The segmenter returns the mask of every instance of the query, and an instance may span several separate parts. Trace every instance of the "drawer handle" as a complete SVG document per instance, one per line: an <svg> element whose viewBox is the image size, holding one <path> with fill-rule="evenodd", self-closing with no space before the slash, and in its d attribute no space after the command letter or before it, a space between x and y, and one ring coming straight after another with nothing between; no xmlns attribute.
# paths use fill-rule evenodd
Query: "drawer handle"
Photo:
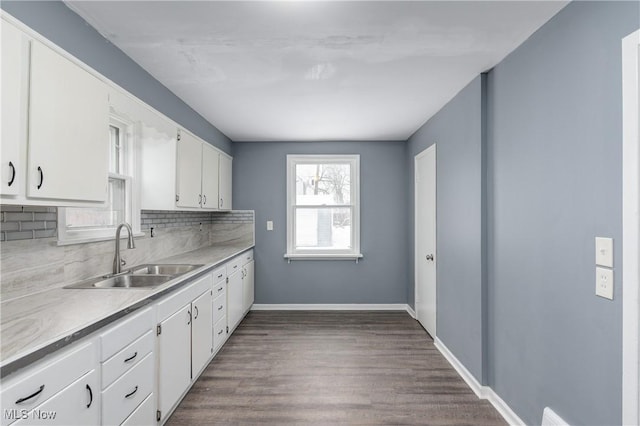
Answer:
<svg viewBox="0 0 640 426"><path fill-rule="evenodd" d="M221 292L222 291L224 287L220 287L218 290L218 292Z"/></svg>
<svg viewBox="0 0 640 426"><path fill-rule="evenodd" d="M16 172L14 164L10 161L9 162L9 167L11 168L12 172L11 178L10 179L8 183L8 186L10 186L14 183L15 177Z"/></svg>
<svg viewBox="0 0 640 426"><path fill-rule="evenodd" d="M223 274L220 274L220 276L219 274L217 278L222 278L223 276Z"/></svg>
<svg viewBox="0 0 640 426"><path fill-rule="evenodd" d="M222 334L224 330L222 328L218 333L218 335L221 335Z"/></svg>
<svg viewBox="0 0 640 426"><path fill-rule="evenodd" d="M222 310L224 307L224 305L222 305L218 307L218 311Z"/></svg>
<svg viewBox="0 0 640 426"><path fill-rule="evenodd" d="M137 391L138 390L138 386L135 386L135 389L130 393L126 395L125 394L125 398L129 398L134 395Z"/></svg>
<svg viewBox="0 0 640 426"><path fill-rule="evenodd" d="M137 354L137 350L132 356L124 360L125 364L126 363L136 358Z"/></svg>
<svg viewBox="0 0 640 426"><path fill-rule="evenodd" d="M198 318L199 312L198 307L196 306L194 306L195 313L194 318L194 320Z"/></svg>
<svg viewBox="0 0 640 426"><path fill-rule="evenodd" d="M89 393L90 400L86 407L89 408L90 408L91 405L93 400L93 395L91 387L87 383L86 388Z"/></svg>
<svg viewBox="0 0 640 426"><path fill-rule="evenodd" d="M18 399L15 403L16 404L20 404L29 400L35 397L41 393L44 390L45 386L44 384L40 386L39 390L32 394L26 397Z"/></svg>

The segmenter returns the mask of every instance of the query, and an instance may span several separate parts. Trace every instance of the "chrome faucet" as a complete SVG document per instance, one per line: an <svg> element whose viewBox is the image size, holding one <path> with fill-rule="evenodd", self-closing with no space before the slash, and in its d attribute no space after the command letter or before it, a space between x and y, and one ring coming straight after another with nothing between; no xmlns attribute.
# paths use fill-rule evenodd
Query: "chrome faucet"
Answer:
<svg viewBox="0 0 640 426"><path fill-rule="evenodd" d="M122 228L125 227L128 232L128 240L127 249L134 249L135 247L131 226L127 223L121 223L117 228L115 238L115 254L113 264L113 274L117 274L121 272L121 266L127 263L120 258L120 233Z"/></svg>

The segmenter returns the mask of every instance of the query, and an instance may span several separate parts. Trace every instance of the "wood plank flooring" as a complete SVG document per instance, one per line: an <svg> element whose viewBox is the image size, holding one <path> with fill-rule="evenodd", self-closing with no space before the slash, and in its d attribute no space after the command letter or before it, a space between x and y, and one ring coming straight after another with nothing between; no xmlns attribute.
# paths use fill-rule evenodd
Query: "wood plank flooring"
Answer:
<svg viewBox="0 0 640 426"><path fill-rule="evenodd" d="M287 424L362 425L505 425L504 420L487 401L478 399L434 346L433 341L417 322L404 312L344 312L257 311L250 312L216 357L203 373L168 421L169 426L235 424L283 425Z"/></svg>

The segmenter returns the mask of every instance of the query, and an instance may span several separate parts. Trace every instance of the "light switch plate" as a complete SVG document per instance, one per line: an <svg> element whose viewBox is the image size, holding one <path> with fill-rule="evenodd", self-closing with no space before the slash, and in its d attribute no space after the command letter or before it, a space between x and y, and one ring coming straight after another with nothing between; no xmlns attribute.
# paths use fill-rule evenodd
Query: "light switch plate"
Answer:
<svg viewBox="0 0 640 426"><path fill-rule="evenodd" d="M596 267L596 295L605 298L613 300L613 293L614 279L613 270L604 268Z"/></svg>
<svg viewBox="0 0 640 426"><path fill-rule="evenodd" d="M595 248L596 252L595 256L595 261L596 265L604 266L612 268L613 266L613 238L595 237Z"/></svg>
<svg viewBox="0 0 640 426"><path fill-rule="evenodd" d="M273 229L273 221L267 221L267 229L268 231L272 231Z"/></svg>

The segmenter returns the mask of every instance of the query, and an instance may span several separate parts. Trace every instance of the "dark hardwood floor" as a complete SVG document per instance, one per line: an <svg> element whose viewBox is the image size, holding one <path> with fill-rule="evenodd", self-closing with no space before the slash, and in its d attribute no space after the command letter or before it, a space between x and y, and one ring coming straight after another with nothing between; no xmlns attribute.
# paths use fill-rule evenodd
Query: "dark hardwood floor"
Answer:
<svg viewBox="0 0 640 426"><path fill-rule="evenodd" d="M278 425L293 424L304 425L308 424L467 425L505 425L504 420L486 400L479 400L434 346L433 341L417 322L404 312L299 312L251 311L202 375L168 421L167 425L268 424Z"/></svg>

